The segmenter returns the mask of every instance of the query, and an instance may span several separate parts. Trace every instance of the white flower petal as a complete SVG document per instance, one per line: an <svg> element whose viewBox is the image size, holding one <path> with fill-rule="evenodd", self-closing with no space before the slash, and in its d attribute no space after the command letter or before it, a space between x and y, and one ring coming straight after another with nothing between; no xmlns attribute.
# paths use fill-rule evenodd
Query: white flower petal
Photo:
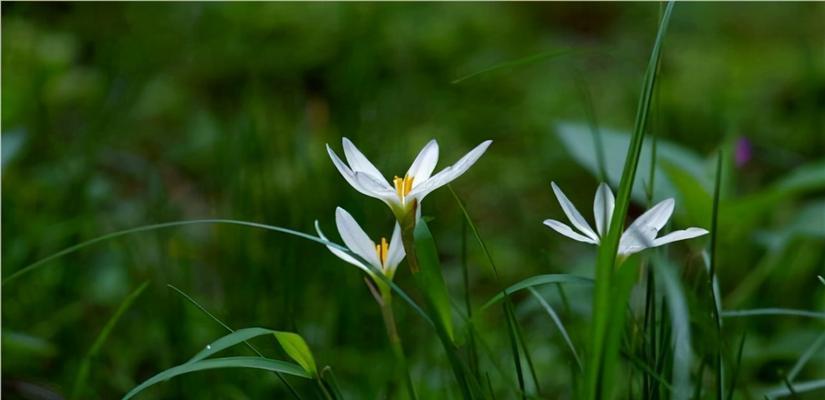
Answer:
<svg viewBox="0 0 825 400"><path fill-rule="evenodd" d="M351 169L355 172L361 172L369 175L378 182L382 182L385 186L390 187L390 186L385 177L381 173L348 138L344 137L342 141L345 156Z"/></svg>
<svg viewBox="0 0 825 400"><path fill-rule="evenodd" d="M608 185L605 183L601 183L598 188L594 200L594 204L593 208L597 232L602 237L606 234L609 228L615 204L614 196Z"/></svg>
<svg viewBox="0 0 825 400"><path fill-rule="evenodd" d="M705 235L708 231L701 228L692 227L684 230L680 230L674 231L653 241L653 247L660 246L669 243L677 241L689 239Z"/></svg>
<svg viewBox="0 0 825 400"><path fill-rule="evenodd" d="M590 238L580 234L576 232L571 228L567 225L558 221L550 219L546 219L543 223L547 226L559 233L572 239L582 242L593 244L598 244L598 242Z"/></svg>
<svg viewBox="0 0 825 400"><path fill-rule="evenodd" d="M331 146L327 145L327 150L329 155L335 166L347 182L354 188L359 192L368 196L375 197L375 194L368 190L358 183L356 179L355 174L337 155L330 147Z"/></svg>
<svg viewBox="0 0 825 400"><path fill-rule="evenodd" d="M650 247L654 247L654 241L656 233L656 230L649 226L638 226L632 225L621 235L618 251L619 254L627 255L635 253Z"/></svg>
<svg viewBox="0 0 825 400"><path fill-rule="evenodd" d="M419 185L412 190L407 196L416 198L420 201L428 194L434 190L449 183L463 174L480 158L492 142L491 140L487 140L478 145L453 165L446 168Z"/></svg>
<svg viewBox="0 0 825 400"><path fill-rule="evenodd" d="M392 276L396 268L405 257L405 253L401 236L401 232L399 224L396 222L390 241L385 264L385 272L388 276Z"/></svg>
<svg viewBox="0 0 825 400"><path fill-rule="evenodd" d="M412 187L415 188L420 183L424 182L429 178L437 163L439 154L439 148L437 142L433 139L428 142L422 149L417 156L408 170L405 176L413 177Z"/></svg>
<svg viewBox="0 0 825 400"><path fill-rule="evenodd" d="M396 191L388 187L384 187L381 183L375 180L371 175L361 172L355 172L355 181L362 187L369 192L367 195L381 200L391 206L400 204L400 200Z"/></svg>
<svg viewBox="0 0 825 400"><path fill-rule="evenodd" d="M571 223L575 227L582 233L591 238L593 241L598 242L600 237L592 230L587 222L555 183L551 182L552 189L564 212Z"/></svg>
<svg viewBox="0 0 825 400"><path fill-rule="evenodd" d="M348 248L371 264L373 266L380 269L381 265L376 249L375 244L347 211L339 207L336 210L336 224L342 239Z"/></svg>
<svg viewBox="0 0 825 400"><path fill-rule="evenodd" d="M373 272L368 268L360 262L346 253L334 247L326 245L326 247L336 256L344 261L353 265L363 270L369 274L373 274ZM315 228L320 238L325 240L329 240L323 233L320 228L318 221L316 219L315 224Z"/></svg>
<svg viewBox="0 0 825 400"><path fill-rule="evenodd" d="M637 227L635 228L649 227L653 229L657 232L663 228L670 218L673 212L675 201L671 197L659 203L644 213L633 222L630 227Z"/></svg>

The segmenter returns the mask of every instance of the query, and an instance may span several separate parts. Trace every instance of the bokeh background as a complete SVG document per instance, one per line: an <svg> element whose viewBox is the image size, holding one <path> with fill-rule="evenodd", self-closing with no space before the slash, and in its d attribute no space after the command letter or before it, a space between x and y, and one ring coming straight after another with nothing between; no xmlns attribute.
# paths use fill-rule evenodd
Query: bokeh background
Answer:
<svg viewBox="0 0 825 400"><path fill-rule="evenodd" d="M568 240L540 225L544 218L564 219L548 185L555 180L590 220L589 205L601 175L593 145L593 128L602 133L609 180L615 188L661 8L660 4L160 4L2 4L2 277L65 247L116 230L166 221L213 217L254 221L312 232L315 219L332 235L336 205L348 209L374 237L390 234L392 215L379 201L362 196L345 183L326 156L325 143L340 152L340 137L350 137L386 174L402 174L421 146L433 137L441 144L441 166L449 164L484 139L495 140L487 154L452 186L467 205L499 268L497 281L475 242L466 243L471 301L476 308L504 286L539 273L591 274L596 248ZM2 287L2 393L10 398L59 398L70 395L80 365L104 325L127 295L146 280L150 286L125 313L94 358L83 398L116 398L154 373L182 362L225 331L166 285L176 285L234 328L257 326L296 331L305 337L322 365L331 365L349 398L381 398L388 393L390 354L379 312L358 271L312 243L275 233L241 227L200 225L140 233L96 245L55 261ZM719 280L724 308L786 307L821 311L825 306L825 287L815 276L825 274L825 4L682 4L676 7L666 41L650 131L659 141L653 200L677 197L673 228L709 227L712 185L718 153L725 155L720 240ZM747 331L736 396L751 398L759 387L781 384L783 374L823 330L822 320L781 317L726 319L726 341L732 350ZM273 374L231 369L193 374L151 388L145 398L281 398L288 393ZM517 297L516 306L547 398L570 396L571 359L549 318L530 297ZM456 395L444 353L433 334L408 308L398 305L399 323L415 379L426 399ZM462 216L448 190L442 188L425 202L454 302L462 305ZM667 253L680 269L689 298L698 359L710 324L702 254L705 238L674 244ZM504 397L514 396L510 352L498 309L485 312L479 330L490 351L486 357L508 368L490 368L490 378ZM584 346L589 319L589 289L571 287L562 300L556 287L541 291L558 309L576 344ZM650 157L642 160L631 217L644 210ZM820 351L800 374L799 380L825 377L825 353ZM285 357L272 341L254 342L271 357ZM412 291L409 274L403 267L395 281ZM295 380L298 391L311 394L311 384Z"/></svg>

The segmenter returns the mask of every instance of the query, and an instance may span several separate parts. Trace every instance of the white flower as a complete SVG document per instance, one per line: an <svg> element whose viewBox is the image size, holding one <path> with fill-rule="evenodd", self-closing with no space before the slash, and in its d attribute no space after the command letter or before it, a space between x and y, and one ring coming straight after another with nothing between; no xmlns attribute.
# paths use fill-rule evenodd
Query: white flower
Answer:
<svg viewBox="0 0 825 400"><path fill-rule="evenodd" d="M377 168L363 155L349 139L343 137L342 142L347 163L345 164L327 144L327 150L335 166L351 186L361 193L381 200L389 206L398 220L403 221L410 211L415 211L417 218L420 214L420 204L425 197L434 190L451 182L467 171L479 158L486 150L492 141L488 140L478 145L453 165L445 168L436 174L431 176L438 160L439 147L435 140L429 141L420 152L407 171L403 178L395 176L391 185Z"/></svg>
<svg viewBox="0 0 825 400"><path fill-rule="evenodd" d="M370 276L374 276L376 270L380 271L391 280L396 269L405 256L405 252L402 245L400 227L396 221L392 236L389 242L383 236L377 243L372 241L355 220L346 210L339 207L336 210L336 225L343 242L347 248L370 264L371 269L355 258L337 248L326 246L332 253L343 260L367 272ZM315 227L320 238L328 240L322 232L316 220Z"/></svg>
<svg viewBox="0 0 825 400"><path fill-rule="evenodd" d="M693 227L683 230L679 230L657 238L659 232L671 217L676 202L671 198L658 203L635 220L625 231L621 237L618 250L618 255L627 256L639 252L647 248L657 247L671 242L693 238L707 234L708 230ZM601 237L606 234L609 228L614 208L614 196L607 184L601 183L598 188L595 196L593 208L596 226L596 231L592 230L587 222L554 182L550 184L565 214L572 224L579 232L574 231L570 226L555 220L549 219L545 220L544 224L561 234L578 241L599 245Z"/></svg>

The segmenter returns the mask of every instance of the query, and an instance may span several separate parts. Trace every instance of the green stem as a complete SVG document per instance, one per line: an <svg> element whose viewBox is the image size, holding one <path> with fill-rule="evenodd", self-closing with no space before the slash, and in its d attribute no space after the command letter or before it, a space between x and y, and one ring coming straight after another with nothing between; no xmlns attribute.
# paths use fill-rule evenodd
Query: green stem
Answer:
<svg viewBox="0 0 825 400"><path fill-rule="evenodd" d="M392 300L391 291L382 289L380 305L381 310L387 333L388 339L394 355L399 366L404 375L405 382L410 399L416 400L417 397L411 377L400 337L397 328L392 307Z"/></svg>

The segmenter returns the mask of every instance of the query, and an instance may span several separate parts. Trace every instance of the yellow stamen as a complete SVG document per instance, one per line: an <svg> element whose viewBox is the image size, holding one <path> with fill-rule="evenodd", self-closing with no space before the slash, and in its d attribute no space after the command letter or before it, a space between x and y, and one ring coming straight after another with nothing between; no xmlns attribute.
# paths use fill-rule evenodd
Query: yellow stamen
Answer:
<svg viewBox="0 0 825 400"><path fill-rule="evenodd" d="M411 191L414 177L406 176L402 178L395 176L393 180L394 185L399 197L403 199L407 194Z"/></svg>
<svg viewBox="0 0 825 400"><path fill-rule="evenodd" d="M389 245L386 239L387 238L382 237L380 243L381 244L376 245L376 250L377 254L382 266L385 264L387 256L388 250Z"/></svg>

